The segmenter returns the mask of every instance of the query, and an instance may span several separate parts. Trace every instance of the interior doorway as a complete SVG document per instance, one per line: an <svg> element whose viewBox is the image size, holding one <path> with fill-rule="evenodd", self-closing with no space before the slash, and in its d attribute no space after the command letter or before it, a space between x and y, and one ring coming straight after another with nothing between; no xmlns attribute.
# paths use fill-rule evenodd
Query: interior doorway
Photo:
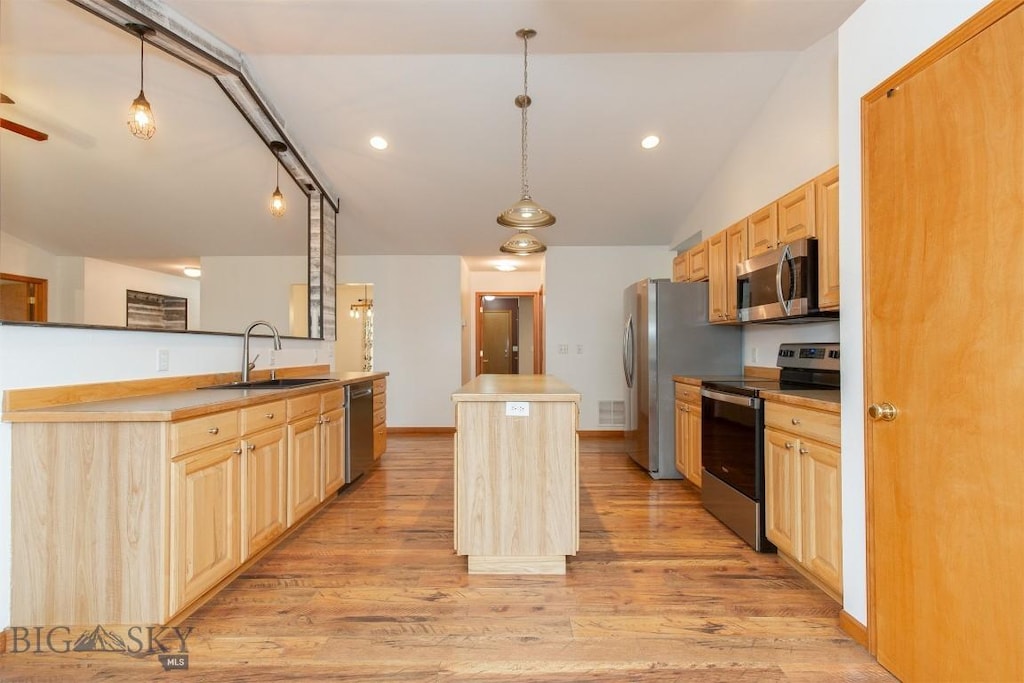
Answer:
<svg viewBox="0 0 1024 683"><path fill-rule="evenodd" d="M477 314L475 359L476 374L542 374L544 366L543 349L543 318L540 294L535 292L478 292L476 296L476 308Z"/></svg>
<svg viewBox="0 0 1024 683"><path fill-rule="evenodd" d="M43 279L5 273L0 273L0 320L26 322L47 322L47 289L48 281Z"/></svg>

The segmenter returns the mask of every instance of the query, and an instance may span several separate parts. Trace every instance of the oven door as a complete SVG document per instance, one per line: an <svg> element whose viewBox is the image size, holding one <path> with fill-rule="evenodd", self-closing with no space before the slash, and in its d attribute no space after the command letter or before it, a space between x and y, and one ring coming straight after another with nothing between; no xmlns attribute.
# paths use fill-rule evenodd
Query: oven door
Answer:
<svg viewBox="0 0 1024 683"><path fill-rule="evenodd" d="M737 308L739 321L767 321L801 317L817 313L817 242L813 239L802 239L754 257L737 265Z"/></svg>
<svg viewBox="0 0 1024 683"><path fill-rule="evenodd" d="M705 388L702 392L702 460L704 470L753 501L761 501L763 494L763 420L762 399L710 390Z"/></svg>

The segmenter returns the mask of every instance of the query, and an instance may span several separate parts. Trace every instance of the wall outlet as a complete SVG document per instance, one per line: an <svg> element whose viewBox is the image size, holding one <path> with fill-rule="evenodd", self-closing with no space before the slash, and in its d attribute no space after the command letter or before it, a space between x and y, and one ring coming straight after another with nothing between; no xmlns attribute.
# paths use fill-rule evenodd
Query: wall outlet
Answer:
<svg viewBox="0 0 1024 683"><path fill-rule="evenodd" d="M157 372L167 372L169 369L169 350L165 349L158 349Z"/></svg>
<svg viewBox="0 0 1024 683"><path fill-rule="evenodd" d="M751 352L751 359L752 363L757 363L758 361L758 351L757 347L752 347Z"/></svg>
<svg viewBox="0 0 1024 683"><path fill-rule="evenodd" d="M568 344L559 344L558 349L558 353L562 355L568 354L569 348Z"/></svg>
<svg viewBox="0 0 1024 683"><path fill-rule="evenodd" d="M576 347L576 351L577 355L582 355L583 353L583 345L579 343Z"/></svg>
<svg viewBox="0 0 1024 683"><path fill-rule="evenodd" d="M519 416L524 417L529 416L529 402L506 402L506 416Z"/></svg>

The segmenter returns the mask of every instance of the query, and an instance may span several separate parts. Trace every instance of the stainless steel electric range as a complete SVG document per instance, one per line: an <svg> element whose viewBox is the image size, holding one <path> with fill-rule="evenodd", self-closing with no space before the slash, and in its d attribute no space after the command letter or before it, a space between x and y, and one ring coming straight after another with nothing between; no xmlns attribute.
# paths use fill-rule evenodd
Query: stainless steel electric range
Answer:
<svg viewBox="0 0 1024 683"><path fill-rule="evenodd" d="M764 407L761 393L766 390L807 389L839 389L839 345L835 343L804 344L782 344L778 354L779 380L745 379L730 381L705 381L702 386L702 451L703 473L702 500L705 508L713 514L758 552L775 552L775 547L765 537Z"/></svg>

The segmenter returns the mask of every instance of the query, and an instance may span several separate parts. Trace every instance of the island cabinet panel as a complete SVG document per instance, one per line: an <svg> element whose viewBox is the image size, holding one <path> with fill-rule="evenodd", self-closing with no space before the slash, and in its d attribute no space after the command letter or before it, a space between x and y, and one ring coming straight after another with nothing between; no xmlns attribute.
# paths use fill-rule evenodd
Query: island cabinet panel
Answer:
<svg viewBox="0 0 1024 683"><path fill-rule="evenodd" d="M566 397L561 400L529 400L537 397L500 393L502 400L485 392L478 401L457 393L455 481L455 542L457 554L468 556L469 573L565 573L565 556L576 554L578 547L578 398Z"/></svg>
<svg viewBox="0 0 1024 683"><path fill-rule="evenodd" d="M12 424L12 564L11 625L120 623L153 623L166 615L165 492L167 462L163 455L168 431L163 423L115 423Z"/></svg>

